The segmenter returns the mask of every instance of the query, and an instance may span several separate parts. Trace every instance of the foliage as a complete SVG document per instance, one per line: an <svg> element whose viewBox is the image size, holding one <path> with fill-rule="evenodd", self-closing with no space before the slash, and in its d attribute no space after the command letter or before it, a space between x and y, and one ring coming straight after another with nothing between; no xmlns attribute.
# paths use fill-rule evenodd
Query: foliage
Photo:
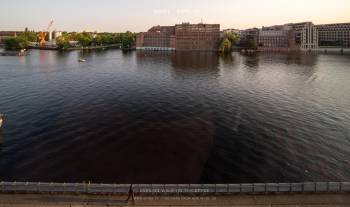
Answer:
<svg viewBox="0 0 350 207"><path fill-rule="evenodd" d="M240 39L239 35L236 34L231 32L225 32L224 35L224 39L228 39L231 43L233 45L237 43Z"/></svg>
<svg viewBox="0 0 350 207"><path fill-rule="evenodd" d="M69 41L78 41L80 45L84 46L82 47L93 46L107 45L116 44L121 44L123 48L129 48L134 44L136 35L135 34L128 31L129 32L123 33L98 33L100 34L84 32L80 33L73 32L71 33L63 33L61 37L57 39L57 45L61 48L67 48L67 43L69 46Z"/></svg>
<svg viewBox="0 0 350 207"><path fill-rule="evenodd" d="M25 30L23 34L21 36L28 41L33 42L37 42L38 38L38 34L37 33L33 31L29 31L28 28L25 28Z"/></svg>
<svg viewBox="0 0 350 207"><path fill-rule="evenodd" d="M231 49L232 45L230 40L228 38L224 38L221 43L219 49L220 52L223 53L227 53L231 51Z"/></svg>
<svg viewBox="0 0 350 207"><path fill-rule="evenodd" d="M135 41L135 34L134 34L129 31L125 32L127 33L121 34L121 40L122 48L124 49L131 48L132 46Z"/></svg>
<svg viewBox="0 0 350 207"><path fill-rule="evenodd" d="M19 37L15 37L9 38L5 40L5 48L8 50L16 50L23 49L27 47L29 43L24 37L20 36Z"/></svg>
<svg viewBox="0 0 350 207"><path fill-rule="evenodd" d="M239 40L240 39L238 35L234 33L230 32L225 32L222 39L220 44L219 51L222 53L226 53L231 52L232 48L232 45L235 45Z"/></svg>
<svg viewBox="0 0 350 207"><path fill-rule="evenodd" d="M255 40L253 39L248 39L246 45L247 48L250 49L256 49L257 48L257 44Z"/></svg>
<svg viewBox="0 0 350 207"><path fill-rule="evenodd" d="M67 40L64 36L66 35L62 35L62 36L57 38L56 41L57 46L61 49L67 49L72 46L69 44L68 38Z"/></svg>

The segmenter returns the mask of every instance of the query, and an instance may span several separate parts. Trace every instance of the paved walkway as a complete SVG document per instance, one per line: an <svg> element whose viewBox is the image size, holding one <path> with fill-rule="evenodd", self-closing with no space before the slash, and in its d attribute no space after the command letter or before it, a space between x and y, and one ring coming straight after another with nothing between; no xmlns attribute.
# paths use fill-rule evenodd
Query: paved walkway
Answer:
<svg viewBox="0 0 350 207"><path fill-rule="evenodd" d="M84 195L60 195L38 194L0 194L0 207L39 207L43 206L62 207L99 206L143 206L147 207L156 206L218 206L249 207L350 207L350 194L315 194L265 195L239 195L217 196L189 197L172 197L168 196L154 197L136 197L135 203L130 202L128 203L124 201L126 197L124 196L106 196Z"/></svg>

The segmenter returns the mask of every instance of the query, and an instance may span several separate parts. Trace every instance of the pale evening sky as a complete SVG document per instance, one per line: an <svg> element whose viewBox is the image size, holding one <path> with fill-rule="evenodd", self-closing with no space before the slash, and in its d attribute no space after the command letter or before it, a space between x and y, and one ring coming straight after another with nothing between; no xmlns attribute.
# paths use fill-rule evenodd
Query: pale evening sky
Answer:
<svg viewBox="0 0 350 207"><path fill-rule="evenodd" d="M128 30L135 32L145 31L153 25L172 25L183 22L199 23L201 19L206 23L220 23L222 29L229 28L236 28L240 29L264 26L294 22L312 21L316 24L350 22L350 0L238 0L121 0L61 0L57 1L39 0L10 0L12 1L1 0L0 9L0 30L22 30L26 27L36 30L42 30L46 28L52 18L54 21L53 29L65 31L99 31L120 32Z"/></svg>

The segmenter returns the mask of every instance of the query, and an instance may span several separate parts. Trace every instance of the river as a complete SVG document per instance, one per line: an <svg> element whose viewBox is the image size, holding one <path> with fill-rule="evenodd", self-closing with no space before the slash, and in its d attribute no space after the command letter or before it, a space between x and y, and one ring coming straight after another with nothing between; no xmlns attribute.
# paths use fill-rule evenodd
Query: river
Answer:
<svg viewBox="0 0 350 207"><path fill-rule="evenodd" d="M215 53L123 52L119 50L109 50L83 53L79 51L65 52L32 50L30 56L18 57L0 57L0 112L6 116L0 136L0 180L13 181L80 182L85 181L109 183L239 183L272 182L335 181L350 181L350 56L318 54L290 54L266 53L247 55L236 53L226 56L219 56ZM87 59L85 63L77 62L80 57Z"/></svg>

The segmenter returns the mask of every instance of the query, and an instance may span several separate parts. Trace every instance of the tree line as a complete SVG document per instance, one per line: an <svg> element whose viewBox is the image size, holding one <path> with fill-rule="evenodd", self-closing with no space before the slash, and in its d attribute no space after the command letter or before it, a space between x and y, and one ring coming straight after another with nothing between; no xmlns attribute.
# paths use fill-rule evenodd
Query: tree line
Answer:
<svg viewBox="0 0 350 207"><path fill-rule="evenodd" d="M61 49L67 49L73 46L70 42L75 41L82 47L109 45L114 44L120 44L122 48L126 49L131 48L134 43L136 38L136 34L128 31L124 33L105 33L79 32L81 33L75 32L63 32L61 36L56 38L56 42L57 46ZM9 50L17 50L27 48L31 42L39 42L39 33L34 31L30 31L26 28L24 32L20 35L16 37L11 37L5 40L5 48ZM48 34L47 37L48 40Z"/></svg>
<svg viewBox="0 0 350 207"><path fill-rule="evenodd" d="M64 32L61 36L57 38L57 46L62 49L66 49L70 47L71 47L71 42L74 41L78 42L82 47L97 46L109 45L114 44L120 44L122 48L131 48L135 41L136 35L136 34L129 31L128 31L124 33L92 33L86 32L78 33L74 32L70 33Z"/></svg>

